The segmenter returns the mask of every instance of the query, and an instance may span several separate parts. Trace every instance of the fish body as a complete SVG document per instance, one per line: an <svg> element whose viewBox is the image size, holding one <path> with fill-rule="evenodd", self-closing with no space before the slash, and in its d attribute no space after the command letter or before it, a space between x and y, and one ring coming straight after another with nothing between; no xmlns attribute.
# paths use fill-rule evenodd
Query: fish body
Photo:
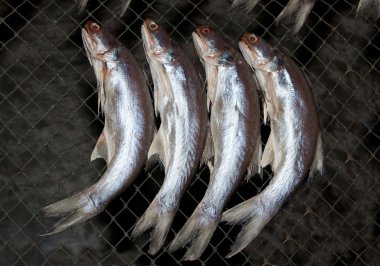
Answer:
<svg viewBox="0 0 380 266"><path fill-rule="evenodd" d="M245 222L243 228L239 234L231 252L227 257L231 257L240 251L252 241L279 210L286 199L296 188L306 176L308 172L312 175L317 171L322 173L323 161L322 146L317 112L310 86L305 76L292 59L288 57L277 48L273 48L270 44L253 34L245 33L238 45L248 63L254 68L256 77L263 92L265 100L264 107L264 120L270 119L271 132L264 150L261 162L262 167L271 164L274 175L267 187L259 194L248 200L226 211L223 215L222 220L231 223Z"/></svg>
<svg viewBox="0 0 380 266"><path fill-rule="evenodd" d="M82 31L82 36L86 53L90 62L94 69L98 83L99 99L99 104L105 118L105 125L102 133L91 156L91 160L102 158L107 162L107 169L98 182L71 197L50 205L42 209L46 216L64 216L47 234L53 234L64 230L73 225L81 223L91 218L104 210L108 203L130 185L138 175L146 160L149 148L153 138L154 128L155 123L153 109L148 89L142 72L131 53L116 39L108 32L95 22L88 21Z"/></svg>
<svg viewBox="0 0 380 266"><path fill-rule="evenodd" d="M248 168L254 171L258 171L261 152L260 125L260 115L258 98L255 84L252 78L252 72L239 52L237 51L212 29L206 26L200 26L193 34L193 39L199 55L204 64L208 86L207 98L211 107L211 116L210 121L214 160L210 175L210 181L206 193L187 222L180 230L171 244L169 250L173 251L192 241L191 245L184 256L185 260L193 260L198 259L205 249L215 230L220 220L224 206L239 184Z"/></svg>
<svg viewBox="0 0 380 266"><path fill-rule="evenodd" d="M161 124L149 152L149 156L158 155L165 168L165 179L160 190L146 211L137 223L132 233L134 237L153 227L149 254L156 254L163 244L168 233L182 196L199 165L205 145L208 129L208 117L206 103L206 96L198 74L186 54L174 39L170 37L164 29L152 20L146 19L142 26L142 37L145 51L150 67L154 84L154 96L156 115L160 116Z"/></svg>

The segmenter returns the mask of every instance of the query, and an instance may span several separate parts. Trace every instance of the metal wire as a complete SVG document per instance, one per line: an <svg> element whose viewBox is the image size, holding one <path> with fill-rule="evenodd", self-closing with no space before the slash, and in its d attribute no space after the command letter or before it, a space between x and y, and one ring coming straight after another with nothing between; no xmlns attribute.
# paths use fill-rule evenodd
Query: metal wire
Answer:
<svg viewBox="0 0 380 266"><path fill-rule="evenodd" d="M83 225L50 237L40 237L55 221L40 216L39 211L43 206L68 196L97 181L104 171L106 165L102 161L89 162L89 157L103 126L102 118L97 115L96 80L83 49L80 34L80 26L90 18L98 21L119 38L131 50L146 73L151 90L152 85L140 37L140 28L143 18L158 19L187 50L199 72L203 72L190 38L194 25L207 24L216 28L232 43L236 43L246 29L262 36L294 58L309 78L317 101L323 136L326 173L304 184L289 200L279 213L244 251L231 259L224 259L240 228L223 224L219 226L201 259L193 264L238 265L264 264L375 265L380 261L380 199L379 175L380 145L379 78L380 39L378 23L355 17L357 1L339 0L334 1L318 0L305 25L297 36L292 36L288 25L275 25L274 20L287 2L263 0L252 12L245 14L243 9L229 10L231 1L181 0L174 1L152 0L134 0L123 18L118 17L120 1L90 1L85 11L79 15L75 1L30 0L5 0L0 3L0 124L0 265L94 265L168 265L181 264L185 249L171 254L164 248L155 256L148 255L149 234L133 241L130 237L131 229L158 191L163 180L163 168L158 166L142 172L135 184L110 204L104 212ZM168 237L167 244L185 222L201 199L207 187L209 171L203 167L197 173L184 197ZM263 181L255 177L241 185L227 207L231 207L261 191L270 180L270 169L266 169ZM263 126L264 139L269 130Z"/></svg>

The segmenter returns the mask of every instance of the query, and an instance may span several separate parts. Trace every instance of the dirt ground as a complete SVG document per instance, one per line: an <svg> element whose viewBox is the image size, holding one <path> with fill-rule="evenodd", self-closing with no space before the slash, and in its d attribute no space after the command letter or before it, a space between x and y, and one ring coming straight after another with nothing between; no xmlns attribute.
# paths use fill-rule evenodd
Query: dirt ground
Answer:
<svg viewBox="0 0 380 266"><path fill-rule="evenodd" d="M0 265L172 265L182 263L186 265L286 265L377 265L380 260L380 193L379 178L380 162L380 92L379 88L380 54L379 25L368 20L356 19L355 12L358 1L318 1L306 24L296 36L291 35L286 24L275 25L274 19L283 8L277 1L263 1L251 12L245 14L243 9L230 10L231 0L188 0L166 1L133 0L125 16L119 18L120 0L100 1L90 0L85 11L79 14L76 1L27 0L4 0L0 5ZM278 46L298 62L309 78L318 108L323 136L323 146L325 154L325 174L303 184L257 238L241 253L230 259L224 258L239 231L239 227L219 226L201 259L194 262L181 262L185 249L170 254L165 248L155 256L148 255L149 234L133 241L130 236L131 230L159 189L163 179L163 170L158 164L147 172L143 170L134 185L111 203L104 212L82 225L53 236L41 237L57 221L39 215L42 207L73 194L98 180L106 168L101 159L90 163L90 155L103 126L102 117L98 115L95 76L83 49L79 28L90 18L99 22L122 41L133 53L146 74L151 88L151 80L140 37L141 20L149 17L157 20L166 27L188 52L199 72L204 75L190 37L195 25L206 24L213 26L235 45L245 30L254 32ZM191 214L207 187L209 172L205 167L198 171L181 203L167 240L167 245ZM236 195L230 201L227 208L251 197L266 185L270 179L270 168L266 171L263 182L257 177L241 184ZM263 136L267 135L268 129L263 127Z"/></svg>

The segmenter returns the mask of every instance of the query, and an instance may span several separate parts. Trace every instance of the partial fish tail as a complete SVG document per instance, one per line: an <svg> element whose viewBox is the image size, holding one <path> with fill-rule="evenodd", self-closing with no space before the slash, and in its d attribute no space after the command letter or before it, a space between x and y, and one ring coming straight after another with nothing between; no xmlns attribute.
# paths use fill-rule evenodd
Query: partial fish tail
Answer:
<svg viewBox="0 0 380 266"><path fill-rule="evenodd" d="M143 215L138 221L135 226L132 232L132 237L136 238L151 228L155 228L154 229L151 235L151 243L149 249L149 254L154 255L161 249L165 241L169 231L177 209L170 209L158 203L157 196L150 205Z"/></svg>
<svg viewBox="0 0 380 266"><path fill-rule="evenodd" d="M317 0L290 0L283 10L281 12L276 19L277 24L285 19L294 16L295 20L292 32L295 34L298 32L305 22L306 19L310 13L316 1Z"/></svg>
<svg viewBox="0 0 380 266"><path fill-rule="evenodd" d="M92 201L88 196L86 190L71 197L57 202L53 204L49 205L45 207L41 210L45 216L50 217L62 217L47 233L42 235L43 236L55 234L63 231L73 226L84 222L88 220L99 213L103 210L95 207Z"/></svg>
<svg viewBox="0 0 380 266"><path fill-rule="evenodd" d="M83 12L83 11L87 5L88 1L89 0L78 0L79 12Z"/></svg>
<svg viewBox="0 0 380 266"><path fill-rule="evenodd" d="M251 243L254 238L256 238L265 226L273 217L279 209L279 207L271 208L267 208L271 206L265 206L266 202L261 201L260 194L224 212L221 221L226 222L229 224L245 223L242 229L238 235L235 244L231 248L230 253L225 257L230 258L243 250L247 245Z"/></svg>
<svg viewBox="0 0 380 266"><path fill-rule="evenodd" d="M363 16L367 14L371 13L374 18L376 19L380 17L380 0L360 0L357 10L357 16ZM376 11L374 12L368 12L370 8L374 9Z"/></svg>
<svg viewBox="0 0 380 266"><path fill-rule="evenodd" d="M122 5L120 13L120 17L122 17L125 13L129 6L131 2L131 0L123 0L121 1L125 3L122 3ZM87 4L89 0L78 0L79 12L83 12L83 11L87 5Z"/></svg>
<svg viewBox="0 0 380 266"><path fill-rule="evenodd" d="M231 8L235 8L242 5L246 5L245 6L246 13L250 12L254 7L258 4L259 0L234 0L231 6Z"/></svg>
<svg viewBox="0 0 380 266"><path fill-rule="evenodd" d="M208 214L203 212L200 208L197 208L189 219L186 223L177 234L172 242L169 247L169 251L172 252L178 249L183 247L191 241L191 245L184 255L184 260L192 261L198 259L202 254L206 248L213 234L217 227L220 220L220 216L216 217L213 217Z"/></svg>
<svg viewBox="0 0 380 266"><path fill-rule="evenodd" d="M131 2L131 0L122 0L122 2L125 1L125 2L126 3L122 4L122 8L120 13L120 17L122 17L125 13L129 6Z"/></svg>

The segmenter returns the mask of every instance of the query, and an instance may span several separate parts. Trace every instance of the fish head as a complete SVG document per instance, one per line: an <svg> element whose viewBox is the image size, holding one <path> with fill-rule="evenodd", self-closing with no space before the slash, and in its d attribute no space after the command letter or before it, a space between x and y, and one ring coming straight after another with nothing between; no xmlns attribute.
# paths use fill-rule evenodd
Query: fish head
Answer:
<svg viewBox="0 0 380 266"><path fill-rule="evenodd" d="M216 65L227 65L232 63L234 57L235 49L231 45L227 43L223 37L222 37L214 30L211 27L202 25L197 27L196 30L192 34L193 40L198 54L203 62L204 62Z"/></svg>
<svg viewBox="0 0 380 266"><path fill-rule="evenodd" d="M82 29L82 38L84 45L84 47L91 64L93 64L95 59L104 62L114 62L118 60L120 56L120 52L122 51L122 44L100 25L98 23L91 21L87 21L85 25Z"/></svg>
<svg viewBox="0 0 380 266"><path fill-rule="evenodd" d="M251 67L255 69L263 71L270 72L278 70L282 62L281 58L281 53L279 49L275 48L267 42L255 34L246 32L244 34L239 42L239 47L244 57Z"/></svg>
<svg viewBox="0 0 380 266"><path fill-rule="evenodd" d="M145 19L141 29L143 43L146 54L148 58L162 62L166 62L170 61L173 57L174 51L172 47L173 45L172 40L166 30L151 19Z"/></svg>

